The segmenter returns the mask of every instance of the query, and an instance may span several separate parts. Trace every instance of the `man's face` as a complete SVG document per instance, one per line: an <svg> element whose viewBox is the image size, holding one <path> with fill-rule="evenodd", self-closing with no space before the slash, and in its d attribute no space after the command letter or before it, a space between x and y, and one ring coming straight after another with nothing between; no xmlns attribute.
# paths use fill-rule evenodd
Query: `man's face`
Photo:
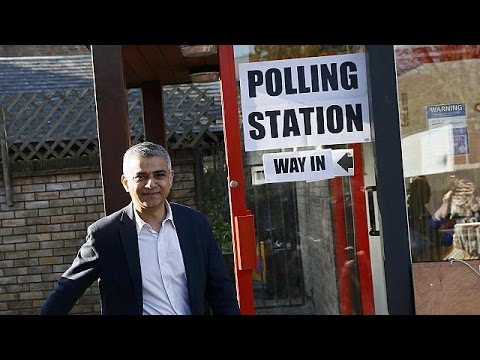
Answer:
<svg viewBox="0 0 480 360"><path fill-rule="evenodd" d="M121 180L125 190L129 193L137 211L141 211L147 209L152 210L164 206L164 202L170 192L173 182L173 171L168 170L167 162L161 157L144 158L142 157L130 157L127 164L125 174L123 174Z"/></svg>

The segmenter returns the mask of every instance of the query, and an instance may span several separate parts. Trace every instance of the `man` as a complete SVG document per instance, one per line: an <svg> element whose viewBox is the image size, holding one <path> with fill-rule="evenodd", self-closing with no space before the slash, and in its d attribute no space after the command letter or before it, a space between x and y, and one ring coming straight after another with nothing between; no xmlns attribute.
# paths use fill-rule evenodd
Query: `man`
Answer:
<svg viewBox="0 0 480 360"><path fill-rule="evenodd" d="M169 154L162 146L149 142L144 142L133 146L125 152L123 160L123 173L121 181L126 191L130 194L132 201L128 206L92 224L87 231L86 242L79 250L71 266L62 276L41 309L41 315L69 313L77 300L92 283L98 279L101 297L102 314L109 315L198 315L204 313L204 298L214 314L240 314L233 283L227 273L219 248L214 240L210 225L203 215L191 208L166 201L171 189L174 175Z"/></svg>

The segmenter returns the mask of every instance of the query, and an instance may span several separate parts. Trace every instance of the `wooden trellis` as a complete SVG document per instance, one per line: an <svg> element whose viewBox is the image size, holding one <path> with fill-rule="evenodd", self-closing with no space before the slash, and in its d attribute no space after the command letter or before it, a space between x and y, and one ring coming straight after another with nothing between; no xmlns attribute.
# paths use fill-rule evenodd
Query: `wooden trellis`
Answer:
<svg viewBox="0 0 480 360"><path fill-rule="evenodd" d="M0 104L4 109L10 161L19 161L74 158L91 155L98 152L98 143L96 128L93 89L71 89L64 91L57 91L11 94L0 95Z"/></svg>
<svg viewBox="0 0 480 360"><path fill-rule="evenodd" d="M208 146L213 143L217 143L221 141L212 129L212 125L216 123L217 117L209 111L214 105L214 98L207 95L206 91L193 84L164 87L164 104L168 103L171 107L166 109L165 114L165 119L167 131L166 135L168 144L170 149L203 147Z"/></svg>
<svg viewBox="0 0 480 360"><path fill-rule="evenodd" d="M11 162L23 161L77 158L98 154L98 141L93 88L71 89L63 91L32 92L0 95L0 106L4 109L9 158ZM218 120L209 110L214 104L214 98L192 84L166 87L164 91L164 102L169 104L165 108L165 116L168 146L172 149L201 147L222 141L222 137L217 136L211 128ZM141 94L140 89L129 89L128 94L129 117L131 132L132 144L145 140Z"/></svg>

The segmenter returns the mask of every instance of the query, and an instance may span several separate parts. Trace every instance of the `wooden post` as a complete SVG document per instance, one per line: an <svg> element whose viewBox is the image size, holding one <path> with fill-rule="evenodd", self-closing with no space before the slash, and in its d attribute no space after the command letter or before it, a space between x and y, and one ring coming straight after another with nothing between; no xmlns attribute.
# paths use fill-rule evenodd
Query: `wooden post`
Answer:
<svg viewBox="0 0 480 360"><path fill-rule="evenodd" d="M142 87L144 124L145 128L146 138L149 141L157 143L166 148L166 140L165 125L163 109L162 87L160 81L153 81L144 84Z"/></svg>
<svg viewBox="0 0 480 360"><path fill-rule="evenodd" d="M92 45L93 70L99 144L100 161L103 189L105 215L111 214L128 204L130 200L121 183L123 155L130 145L130 127L128 119L128 105L124 77L121 45Z"/></svg>

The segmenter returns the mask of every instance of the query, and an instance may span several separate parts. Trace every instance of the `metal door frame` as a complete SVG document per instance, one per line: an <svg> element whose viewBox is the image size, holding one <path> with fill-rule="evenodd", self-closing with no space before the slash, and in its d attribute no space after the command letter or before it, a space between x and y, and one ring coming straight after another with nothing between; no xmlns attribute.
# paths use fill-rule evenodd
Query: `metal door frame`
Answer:
<svg viewBox="0 0 480 360"><path fill-rule="evenodd" d="M390 315L407 315L414 314L414 303L412 275L404 182L401 147L401 137L398 104L394 51L394 45L366 45L366 54L367 74L370 94L369 103L371 120L373 124L372 137L376 163L376 176L379 212L381 217L383 242L385 258L384 263L388 310Z"/></svg>

